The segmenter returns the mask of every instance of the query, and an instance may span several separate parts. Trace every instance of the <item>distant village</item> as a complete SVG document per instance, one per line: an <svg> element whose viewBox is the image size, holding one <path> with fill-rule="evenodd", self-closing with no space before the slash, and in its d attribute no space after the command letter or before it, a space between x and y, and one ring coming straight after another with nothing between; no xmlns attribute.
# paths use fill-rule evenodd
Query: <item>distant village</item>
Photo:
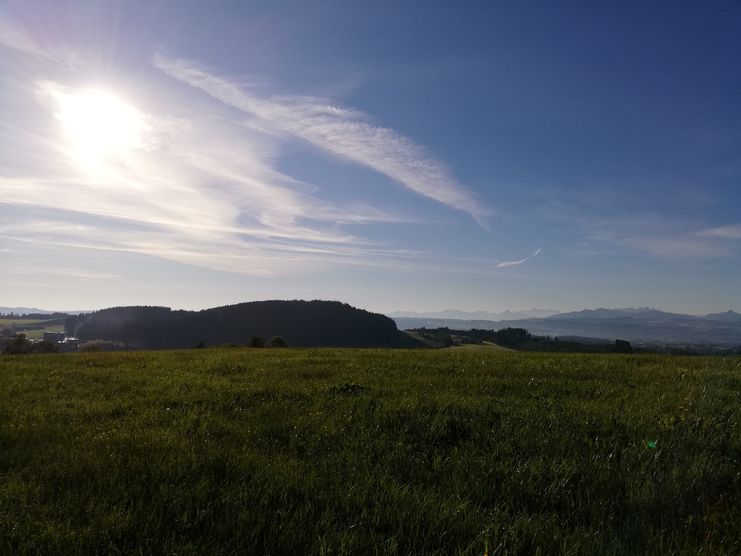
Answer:
<svg viewBox="0 0 741 556"><path fill-rule="evenodd" d="M65 332L44 332L41 342L48 342L58 347L58 351L62 352L77 351L79 344L78 338L74 337L68 337Z"/></svg>
<svg viewBox="0 0 741 556"><path fill-rule="evenodd" d="M42 338L27 338L23 332L7 334L8 329L3 329L0 333L0 352L5 351L10 351L7 348L15 343L25 343L27 348L22 351L39 352L73 352L78 351L80 342L77 337L69 337L63 332L44 332Z"/></svg>

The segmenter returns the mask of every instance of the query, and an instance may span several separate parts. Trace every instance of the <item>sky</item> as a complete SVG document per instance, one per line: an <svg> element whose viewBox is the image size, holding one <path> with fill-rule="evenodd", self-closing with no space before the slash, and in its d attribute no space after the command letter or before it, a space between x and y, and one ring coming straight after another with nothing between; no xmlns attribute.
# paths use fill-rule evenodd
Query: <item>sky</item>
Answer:
<svg viewBox="0 0 741 556"><path fill-rule="evenodd" d="M573 309L642 306L699 314L741 307L741 2L503 2L209 1L72 1L0 0L0 306L81 311L119 305L158 305L194 309L262 299L334 299L374 311Z"/></svg>

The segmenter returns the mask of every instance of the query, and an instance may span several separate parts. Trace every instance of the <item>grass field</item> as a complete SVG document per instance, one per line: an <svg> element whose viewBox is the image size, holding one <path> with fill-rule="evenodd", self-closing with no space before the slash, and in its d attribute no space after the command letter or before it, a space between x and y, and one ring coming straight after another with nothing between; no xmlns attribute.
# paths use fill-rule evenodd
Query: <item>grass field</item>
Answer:
<svg viewBox="0 0 741 556"><path fill-rule="evenodd" d="M46 320L52 320L50 319L16 319L0 318L0 328L3 328L15 325L19 328L29 325L35 325L46 322Z"/></svg>
<svg viewBox="0 0 741 556"><path fill-rule="evenodd" d="M506 351L511 352L516 351L509 348L490 342L485 341L480 344L464 344L447 348L445 349L458 350L487 350Z"/></svg>
<svg viewBox="0 0 741 556"><path fill-rule="evenodd" d="M526 354L493 350L391 350L208 349L190 351L0 356L0 554L485 554L741 554L741 359L650 356Z"/></svg>
<svg viewBox="0 0 741 556"><path fill-rule="evenodd" d="M28 330L22 332L30 339L39 339L43 338L44 332L64 332L64 324L55 324L46 326L40 329Z"/></svg>
<svg viewBox="0 0 741 556"><path fill-rule="evenodd" d="M64 325L58 317L53 319L0 319L0 329L16 326L15 327L17 331L24 334L29 338L36 339L41 339L44 332L64 332Z"/></svg>

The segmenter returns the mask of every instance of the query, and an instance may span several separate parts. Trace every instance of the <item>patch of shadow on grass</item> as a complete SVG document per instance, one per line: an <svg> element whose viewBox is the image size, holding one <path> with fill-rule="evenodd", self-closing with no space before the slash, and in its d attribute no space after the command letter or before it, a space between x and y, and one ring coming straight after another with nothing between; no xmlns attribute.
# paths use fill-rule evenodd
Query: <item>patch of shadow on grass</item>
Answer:
<svg viewBox="0 0 741 556"><path fill-rule="evenodd" d="M248 370L246 366L236 361L222 360L214 363L207 367L205 371L208 374L218 376L225 376L241 374L245 374Z"/></svg>
<svg viewBox="0 0 741 556"><path fill-rule="evenodd" d="M104 368L113 367L121 363L117 362L110 357L107 357L106 354L86 354L85 358L79 358L75 360L75 366L83 368Z"/></svg>
<svg viewBox="0 0 741 556"><path fill-rule="evenodd" d="M9 453L10 449L15 443L8 429L7 424L11 422L8 412L0 408L0 470L4 470L10 468L10 464L6 455Z"/></svg>
<svg viewBox="0 0 741 556"><path fill-rule="evenodd" d="M239 395L240 403L247 407L269 403L282 403L303 404L311 401L311 396L302 392L263 389L249 392L245 392Z"/></svg>
<svg viewBox="0 0 741 556"><path fill-rule="evenodd" d="M330 373L326 371L322 370L315 371L304 371L299 374L300 377L305 380L324 380L330 378Z"/></svg>
<svg viewBox="0 0 741 556"><path fill-rule="evenodd" d="M331 394L345 396L358 396L367 393L370 389L366 387L356 383L345 383L329 388L329 393Z"/></svg>
<svg viewBox="0 0 741 556"><path fill-rule="evenodd" d="M420 404L414 407L404 407L389 411L382 420L382 430L392 437L405 439L408 443L418 445L422 450L449 449L475 440L477 430L490 432L501 427L501 413L493 408L493 404L487 404L477 409L466 408L452 405Z"/></svg>
<svg viewBox="0 0 741 556"><path fill-rule="evenodd" d="M106 417L116 419L125 417L129 415L133 412L133 408L130 406L117 405L107 410Z"/></svg>

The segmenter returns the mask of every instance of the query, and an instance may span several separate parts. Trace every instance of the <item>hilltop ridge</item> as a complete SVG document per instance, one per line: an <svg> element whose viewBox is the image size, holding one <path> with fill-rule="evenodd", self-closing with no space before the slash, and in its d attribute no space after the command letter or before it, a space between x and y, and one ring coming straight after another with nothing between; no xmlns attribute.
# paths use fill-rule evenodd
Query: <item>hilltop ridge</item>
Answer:
<svg viewBox="0 0 741 556"><path fill-rule="evenodd" d="M417 347L420 343L398 330L393 320L383 315L362 310L337 301L271 300L248 302L196 311L173 310L167 307L151 307L137 306L108 308L88 314L68 317L64 330L84 342L96 340L118 342L143 349L188 348L202 345L211 346L229 343L244 345L253 337L268 338L279 335L291 346L316 347Z"/></svg>

